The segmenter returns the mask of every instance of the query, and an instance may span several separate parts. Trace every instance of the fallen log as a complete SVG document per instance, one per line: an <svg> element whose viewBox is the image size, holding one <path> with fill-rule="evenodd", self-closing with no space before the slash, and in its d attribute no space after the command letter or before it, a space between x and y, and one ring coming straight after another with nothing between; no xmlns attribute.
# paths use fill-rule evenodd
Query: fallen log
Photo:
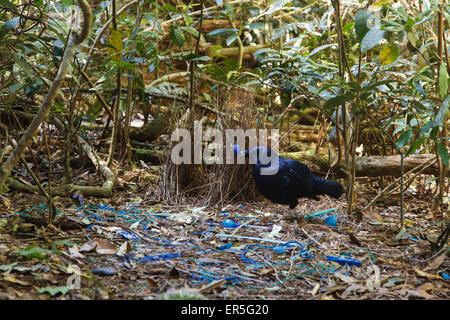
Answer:
<svg viewBox="0 0 450 320"><path fill-rule="evenodd" d="M398 176L401 174L400 155L396 155L392 156L374 156L356 157L356 177ZM345 176L345 162L344 160L333 168L330 169L330 165L331 161L326 157L322 156L322 157L307 155L301 152L291 152L283 153L283 152L279 154L283 157L297 160L303 162L310 167L311 171L315 173L324 173L329 172L338 176ZM404 173L425 163L436 159L436 155L430 154L415 154L404 158ZM422 174L425 174L439 176L439 168L437 162L435 164L425 169Z"/></svg>

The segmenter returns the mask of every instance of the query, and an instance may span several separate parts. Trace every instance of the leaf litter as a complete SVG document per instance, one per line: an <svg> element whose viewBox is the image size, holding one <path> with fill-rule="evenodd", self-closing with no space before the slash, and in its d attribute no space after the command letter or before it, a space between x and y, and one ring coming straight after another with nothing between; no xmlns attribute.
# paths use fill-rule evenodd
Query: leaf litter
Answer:
<svg viewBox="0 0 450 320"><path fill-rule="evenodd" d="M20 210L0 219L0 298L11 299L32 298L45 299L163 299L196 297L200 299L449 299L449 272L448 245L438 252L433 251L429 240L438 238L441 227L427 214L407 214L408 228L402 237L396 239L399 208L394 206L379 207L363 214L360 220L345 215L345 203L332 200L318 202L302 201L294 213L283 207L263 202L230 205L220 208L187 206L170 207L159 204L148 206L138 203L122 203L118 205L98 204L83 200L82 206L63 210L63 216L84 227L80 230L48 230L41 226L21 231ZM42 214L42 208L38 206L25 209L29 216ZM79 287L71 287L67 279L79 276Z"/></svg>

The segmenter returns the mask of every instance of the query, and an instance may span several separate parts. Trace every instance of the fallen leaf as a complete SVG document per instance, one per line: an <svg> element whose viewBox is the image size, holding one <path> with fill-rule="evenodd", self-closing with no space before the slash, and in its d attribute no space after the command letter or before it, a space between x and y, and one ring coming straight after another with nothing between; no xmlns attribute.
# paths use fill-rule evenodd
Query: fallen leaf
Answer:
<svg viewBox="0 0 450 320"><path fill-rule="evenodd" d="M430 280L434 279L443 280L443 278L441 276L432 274L430 273L425 272L417 268L412 269L419 275L419 276L428 278Z"/></svg>
<svg viewBox="0 0 450 320"><path fill-rule="evenodd" d="M151 278L146 278L147 286L150 288L158 288L158 285L156 281Z"/></svg>
<svg viewBox="0 0 450 320"><path fill-rule="evenodd" d="M29 283L28 282L17 279L15 277L11 276L5 276L4 275L3 280L6 281L17 284L24 286L28 286L31 284Z"/></svg>
<svg viewBox="0 0 450 320"><path fill-rule="evenodd" d="M125 241L119 248L116 253L117 256L123 256L127 253L131 251L131 248L128 242L129 241Z"/></svg>
<svg viewBox="0 0 450 320"><path fill-rule="evenodd" d="M96 238L94 239L89 241L82 245L82 246L79 251L90 251L95 248L97 253L102 254L114 254L118 251L117 250L116 246L108 241L100 238Z"/></svg>
<svg viewBox="0 0 450 320"><path fill-rule="evenodd" d="M420 286L415 290L409 290L409 296L413 296L420 297L426 299L434 299L435 297L427 292L428 291L435 288L433 284L428 282L429 283L425 283Z"/></svg>
<svg viewBox="0 0 450 320"><path fill-rule="evenodd" d="M361 243L360 242L353 233L349 232L348 233L350 240L350 242L358 246L361 246Z"/></svg>
<svg viewBox="0 0 450 320"><path fill-rule="evenodd" d="M349 276L345 275L341 273L335 273L334 276L339 279L349 284L351 284L355 282L355 279Z"/></svg>
<svg viewBox="0 0 450 320"><path fill-rule="evenodd" d="M442 253L442 254L438 256L429 263L424 269L424 271L427 271L434 270L440 267L440 266L446 258L446 254L444 253Z"/></svg>
<svg viewBox="0 0 450 320"><path fill-rule="evenodd" d="M311 293L314 297L315 296L320 288L320 284L318 282L311 291Z"/></svg>
<svg viewBox="0 0 450 320"><path fill-rule="evenodd" d="M82 258L84 258L84 254L83 256L79 251L78 247L77 246L73 246L68 249L69 255L71 259Z"/></svg>
<svg viewBox="0 0 450 320"><path fill-rule="evenodd" d="M345 299L353 292L360 292L363 287L359 285L355 284L351 284L351 285L347 287L341 295L340 297L341 299Z"/></svg>

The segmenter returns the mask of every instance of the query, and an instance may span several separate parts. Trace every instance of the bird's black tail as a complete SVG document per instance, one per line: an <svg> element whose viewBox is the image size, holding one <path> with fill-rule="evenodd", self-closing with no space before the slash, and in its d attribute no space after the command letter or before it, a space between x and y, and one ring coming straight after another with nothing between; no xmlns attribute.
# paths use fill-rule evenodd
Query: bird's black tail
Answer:
<svg viewBox="0 0 450 320"><path fill-rule="evenodd" d="M344 189L342 185L334 181L327 180L320 177L314 176L313 177L313 183L314 189L317 193L318 195L323 194L325 194L337 199L344 193Z"/></svg>

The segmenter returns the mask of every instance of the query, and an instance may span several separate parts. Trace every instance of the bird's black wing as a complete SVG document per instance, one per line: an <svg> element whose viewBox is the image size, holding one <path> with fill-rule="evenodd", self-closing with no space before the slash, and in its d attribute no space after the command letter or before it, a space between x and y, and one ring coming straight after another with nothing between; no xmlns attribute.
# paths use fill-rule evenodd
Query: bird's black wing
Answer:
<svg viewBox="0 0 450 320"><path fill-rule="evenodd" d="M290 196L301 197L306 197L318 200L316 191L312 182L311 178L312 174L309 168L304 164L298 161L291 159L283 159L282 164L280 168L283 173L289 180L288 187Z"/></svg>

